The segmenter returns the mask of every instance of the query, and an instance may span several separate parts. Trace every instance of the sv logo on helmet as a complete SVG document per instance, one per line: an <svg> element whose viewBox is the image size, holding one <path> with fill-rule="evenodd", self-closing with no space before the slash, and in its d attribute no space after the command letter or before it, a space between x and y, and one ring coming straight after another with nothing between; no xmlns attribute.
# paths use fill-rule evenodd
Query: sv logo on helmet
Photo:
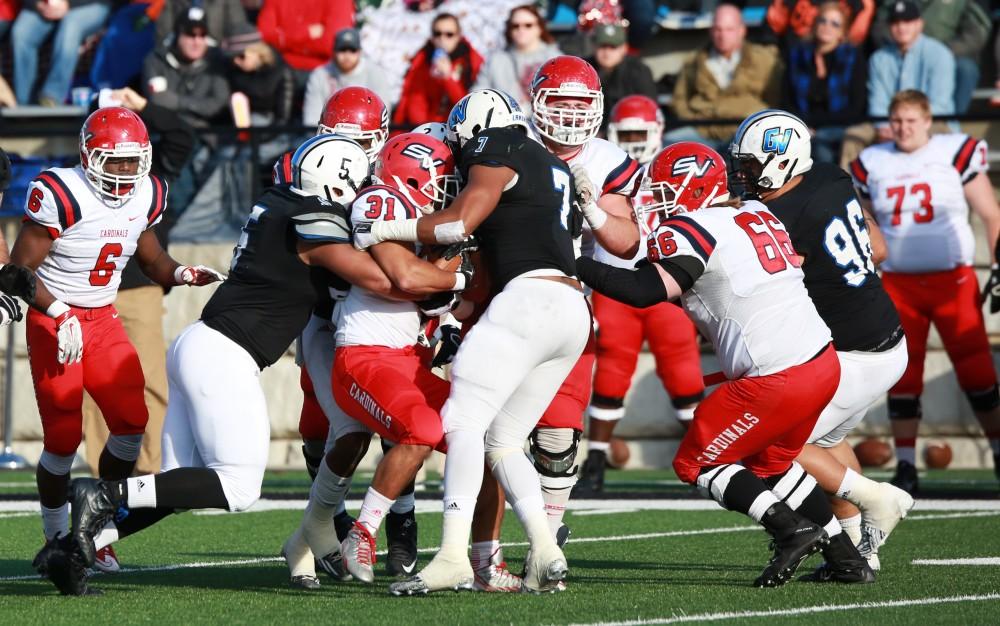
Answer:
<svg viewBox="0 0 1000 626"><path fill-rule="evenodd" d="M443 159L437 159L431 160L431 156L433 152L432 148L418 143L412 143L404 148L401 152L401 154L420 161L423 168L428 170L432 167L438 167L444 164Z"/></svg>
<svg viewBox="0 0 1000 626"><path fill-rule="evenodd" d="M699 178L705 175L714 164L714 160L710 157L705 159L703 163L698 164L698 156L692 154L691 156L681 157L674 162L671 173L672 176L680 176L692 173L694 178Z"/></svg>
<svg viewBox="0 0 1000 626"><path fill-rule="evenodd" d="M762 136L762 151L765 153L775 153L779 155L785 154L792 136L793 129L789 128L784 130L777 128L770 128L765 130Z"/></svg>

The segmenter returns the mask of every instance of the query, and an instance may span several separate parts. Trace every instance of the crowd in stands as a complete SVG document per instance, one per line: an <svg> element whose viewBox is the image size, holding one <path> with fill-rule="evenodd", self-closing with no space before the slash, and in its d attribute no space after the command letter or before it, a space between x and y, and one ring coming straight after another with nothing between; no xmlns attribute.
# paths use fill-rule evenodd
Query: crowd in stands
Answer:
<svg viewBox="0 0 1000 626"><path fill-rule="evenodd" d="M13 90L0 80L0 106L76 103L76 86L88 91L128 88L153 104L176 112L183 122L196 129L220 125L315 127L328 96L341 87L359 85L373 89L388 105L396 128L444 120L452 105L472 88L493 87L507 92L530 109L529 89L536 67L563 52L586 57L596 68L604 86L606 114L626 95L641 94L666 101L667 142L693 138L723 148L734 130L733 121L761 108L782 107L800 116L812 129L817 159L846 162L867 145L888 138L884 122L890 98L901 89L917 89L930 95L935 116L966 113L981 77L985 48L994 32L988 6L969 0L757 0L764 21L750 30L745 21L747 0L732 4L695 0L357 0L0 0L0 38L9 37ZM658 28L656 21L671 12L688 11L712 16L706 44L694 50L675 77L655 77L643 55ZM78 67L80 58L89 58L90 67Z"/></svg>

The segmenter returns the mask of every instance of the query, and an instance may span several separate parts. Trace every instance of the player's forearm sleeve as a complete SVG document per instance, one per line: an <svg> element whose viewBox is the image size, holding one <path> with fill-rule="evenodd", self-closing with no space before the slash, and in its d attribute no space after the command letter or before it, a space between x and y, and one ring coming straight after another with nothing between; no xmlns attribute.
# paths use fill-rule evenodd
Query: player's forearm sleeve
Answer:
<svg viewBox="0 0 1000 626"><path fill-rule="evenodd" d="M601 294L634 307L645 308L667 300L668 294L659 272L650 264L634 270L613 267L586 257L577 258L576 267L578 276L589 286Z"/></svg>

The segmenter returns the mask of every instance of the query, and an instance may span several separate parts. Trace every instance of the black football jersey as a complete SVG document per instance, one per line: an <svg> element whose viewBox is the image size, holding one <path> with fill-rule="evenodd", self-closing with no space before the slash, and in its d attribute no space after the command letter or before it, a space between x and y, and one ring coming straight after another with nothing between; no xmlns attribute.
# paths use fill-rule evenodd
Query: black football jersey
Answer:
<svg viewBox="0 0 1000 626"><path fill-rule="evenodd" d="M835 164L816 163L796 187L778 198L767 202L767 206L786 226L795 250L805 258L803 266L806 287L820 315L830 328L836 350L847 351L868 348L885 338L901 324L897 311L883 287L872 260L870 241L862 210L849 176Z"/></svg>
<svg viewBox="0 0 1000 626"><path fill-rule="evenodd" d="M276 362L305 326L313 309L321 299L328 297L328 286L333 275L323 269L307 266L297 254L298 241L350 243L350 231L345 208L315 196L301 196L283 185L268 188L253 207L234 252L228 278L213 295L203 310L201 318L205 324L226 336L247 350L262 369Z"/></svg>
<svg viewBox="0 0 1000 626"><path fill-rule="evenodd" d="M494 289L499 290L516 276L533 270L546 269L558 270L569 276L575 275L575 258L572 239L579 234L582 222L574 203L575 189L569 168L564 162L519 130L511 128L492 128L479 133L464 146L458 162L462 174L467 181L469 168L474 165L496 165L509 167L517 173L516 183L503 193L496 208L476 230L484 260L490 271Z"/></svg>

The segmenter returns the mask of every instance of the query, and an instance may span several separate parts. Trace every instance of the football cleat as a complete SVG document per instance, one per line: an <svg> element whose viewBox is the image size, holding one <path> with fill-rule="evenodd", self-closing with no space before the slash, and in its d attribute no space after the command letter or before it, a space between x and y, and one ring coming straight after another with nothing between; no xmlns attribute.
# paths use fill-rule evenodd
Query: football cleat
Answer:
<svg viewBox="0 0 1000 626"><path fill-rule="evenodd" d="M773 538L769 548L774 551L772 557L760 576L754 582L754 587L775 587L783 585L793 577L798 567L804 560L824 547L829 541L826 531L817 525L803 518L793 527L776 531L768 530Z"/></svg>
<svg viewBox="0 0 1000 626"><path fill-rule="evenodd" d="M303 574L304 575L290 576L290 586L308 591L312 591L320 589L321 585L318 579L315 575Z"/></svg>
<svg viewBox="0 0 1000 626"><path fill-rule="evenodd" d="M561 549L565 546L569 539L572 533L569 527L563 522L558 529L556 533L556 540L557 546Z"/></svg>
<svg viewBox="0 0 1000 626"><path fill-rule="evenodd" d="M353 577L344 564L341 553L339 549L321 558L315 558L314 564L316 571L322 571L334 580L340 582L352 581Z"/></svg>
<svg viewBox="0 0 1000 626"><path fill-rule="evenodd" d="M848 584L869 583L875 582L875 573L868 563L861 555L845 533L841 533L829 539L830 543L821 550L826 561L810 574L800 577L800 581L817 582L832 582Z"/></svg>
<svg viewBox="0 0 1000 626"><path fill-rule="evenodd" d="M862 508L862 537L858 547L860 554L866 559L873 570L880 570L880 561L878 557L878 550L887 540L889 535L898 524L914 506L914 498L904 490L887 483L879 483L881 496L873 505Z"/></svg>
<svg viewBox="0 0 1000 626"><path fill-rule="evenodd" d="M80 596L85 595L100 595L101 591L89 587L87 570L84 557L78 545L71 535L55 537L47 542L33 560L32 566L41 576L51 581L62 595Z"/></svg>
<svg viewBox="0 0 1000 626"><path fill-rule="evenodd" d="M106 574L112 574L120 572L121 568L116 554L111 545L109 545L97 550L93 567L96 570Z"/></svg>
<svg viewBox="0 0 1000 626"><path fill-rule="evenodd" d="M919 491L919 479L915 465L906 461L898 461L894 477L889 482L896 487L912 495Z"/></svg>
<svg viewBox="0 0 1000 626"><path fill-rule="evenodd" d="M474 574L467 555L463 555L458 559L452 559L445 557L439 552L417 575L403 581L392 583L389 588L390 594L396 596L420 595L442 590L472 590L474 582Z"/></svg>
<svg viewBox="0 0 1000 626"><path fill-rule="evenodd" d="M603 491L606 462L606 453L601 450L590 450L585 461L582 466L580 479L574 487L572 492L573 497L590 494L599 493Z"/></svg>
<svg viewBox="0 0 1000 626"><path fill-rule="evenodd" d="M334 516L333 520L335 531L339 541L343 542L352 528L356 520L346 510Z"/></svg>
<svg viewBox="0 0 1000 626"><path fill-rule="evenodd" d="M376 543L375 539L364 525L356 521L353 527L341 546L344 565L351 574L360 581L371 584L374 580L374 573L373 566L376 561Z"/></svg>
<svg viewBox="0 0 1000 626"><path fill-rule="evenodd" d="M502 562L498 564L489 563L485 566L476 569L474 573L473 590L481 592L496 593L511 593L521 591L523 586L522 578L510 572L507 568L506 563Z"/></svg>
<svg viewBox="0 0 1000 626"><path fill-rule="evenodd" d="M283 544L280 555L285 561L290 573L290 582L293 587L297 587L307 590L314 590L320 587L317 577L314 558L303 538L299 527Z"/></svg>
<svg viewBox="0 0 1000 626"><path fill-rule="evenodd" d="M94 566L97 551L92 538L113 518L118 507L111 499L106 483L93 478L78 478L71 482L70 489L72 536L77 543L86 567Z"/></svg>
<svg viewBox="0 0 1000 626"><path fill-rule="evenodd" d="M559 583L563 581L568 574L568 567L565 557L559 547L553 544L530 550L525 561L525 572L523 576L523 591L538 593L556 592L561 590Z"/></svg>
<svg viewBox="0 0 1000 626"><path fill-rule="evenodd" d="M400 514L390 511L386 518L386 533L388 548L388 555L386 561L386 573L392 576L410 576L414 573L417 561L417 523L415 517L415 510Z"/></svg>

